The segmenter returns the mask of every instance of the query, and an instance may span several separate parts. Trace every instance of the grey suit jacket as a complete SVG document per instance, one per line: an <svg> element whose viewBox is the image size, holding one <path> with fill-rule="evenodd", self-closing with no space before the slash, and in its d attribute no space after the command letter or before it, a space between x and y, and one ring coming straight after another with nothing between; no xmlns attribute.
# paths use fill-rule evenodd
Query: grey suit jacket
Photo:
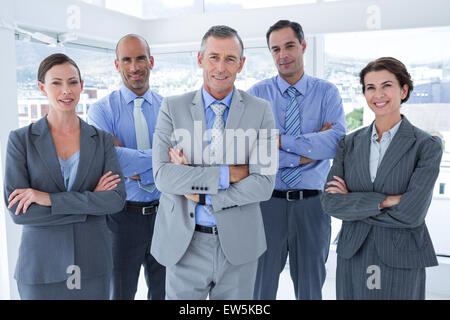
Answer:
<svg viewBox="0 0 450 320"><path fill-rule="evenodd" d="M235 88L225 129L243 129L254 143L249 143L234 157L230 157L237 148L226 140L223 163L228 165L237 164L249 164L249 176L225 190L219 190L219 166L209 166L208 141L203 137L206 130L205 110L203 104L201 90L178 96L169 97L164 99L159 113L153 141L153 167L156 186L162 193L153 236L151 252L160 263L167 266L176 264L186 251L194 233L196 203L185 198L183 194L192 194L197 193L210 194L222 249L230 263L236 265L243 264L257 259L266 249L266 242L259 202L269 199L273 190L275 176L278 165L278 154L276 134L274 118L269 103ZM182 148L191 166L171 164L168 153L169 147ZM264 146L270 149L276 163L272 163L271 170L264 171L264 164L260 161L254 161Z"/></svg>
<svg viewBox="0 0 450 320"><path fill-rule="evenodd" d="M322 204L325 212L343 221L338 242L337 253L344 258L351 258L361 246L370 232L375 241L377 253L384 263L390 266L402 268L417 268L437 265L437 261L432 243L424 220L432 198L434 184L438 176L442 154L442 145L441 140L413 126L403 115L403 121L387 150L378 170L375 181L371 183L369 167L371 125L341 138L327 181L332 181L334 175L342 177L346 182L349 191L348 195L324 193L322 197ZM403 194L399 205L379 210L377 206L389 195L398 195Z"/></svg>
<svg viewBox="0 0 450 320"><path fill-rule="evenodd" d="M32 204L25 214L14 215L17 204L10 209L10 215L15 223L23 226L21 243L15 273L16 280L28 284L61 282L68 278L67 268L71 265L80 266L82 279L106 274L110 272L112 267L111 247L105 215L121 211L125 203L126 194L123 178L111 135L97 129L81 120L80 147L80 157L77 175L71 191L66 192L61 171L53 141L45 116L37 122L26 127L11 132L8 140L4 186L4 201L8 205L8 197L15 189L30 188L49 193L52 205L48 207ZM93 192L101 176L109 171L120 174L122 179L117 188L111 191Z"/></svg>

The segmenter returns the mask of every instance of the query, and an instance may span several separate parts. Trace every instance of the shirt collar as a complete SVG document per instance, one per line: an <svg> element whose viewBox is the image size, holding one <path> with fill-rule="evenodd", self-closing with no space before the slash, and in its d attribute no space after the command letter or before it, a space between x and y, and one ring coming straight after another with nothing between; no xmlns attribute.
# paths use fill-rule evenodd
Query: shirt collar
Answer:
<svg viewBox="0 0 450 320"><path fill-rule="evenodd" d="M309 76L305 73L304 72L301 78L293 87L295 87L300 94L304 96L306 94L307 90ZM284 94L288 88L292 86L279 75L277 75L277 81L278 87L282 95L283 94Z"/></svg>
<svg viewBox="0 0 450 320"><path fill-rule="evenodd" d="M202 89L202 96L204 104L204 108L206 109L213 103L221 103L227 106L227 108L229 108L231 104L232 96L233 98L234 88L233 89L224 99L220 100L215 99L203 86Z"/></svg>
<svg viewBox="0 0 450 320"><path fill-rule="evenodd" d="M120 89L121 94L128 105L130 103L138 97L134 92L124 85L122 85L122 87ZM151 106L152 104L152 95L150 87L145 93L144 95L140 96L141 97L145 99Z"/></svg>
<svg viewBox="0 0 450 320"><path fill-rule="evenodd" d="M394 137L398 130L402 121L401 119L397 124L388 131L383 133L383 136L389 139L391 139ZM378 138L378 134L376 130L375 121L374 121L372 125L372 130L371 137L372 141L376 141Z"/></svg>

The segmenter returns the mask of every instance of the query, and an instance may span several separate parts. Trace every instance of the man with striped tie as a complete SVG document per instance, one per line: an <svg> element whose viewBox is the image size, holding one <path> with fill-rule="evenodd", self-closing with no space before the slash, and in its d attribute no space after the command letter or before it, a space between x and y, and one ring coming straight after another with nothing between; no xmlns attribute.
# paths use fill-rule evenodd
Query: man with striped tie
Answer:
<svg viewBox="0 0 450 320"><path fill-rule="evenodd" d="M328 82L305 74L303 58L306 48L306 43L301 25L287 20L281 20L269 28L266 35L267 43L278 71L278 75L255 84L248 92L253 95L268 100L272 106L279 135L279 168L276 179L274 192L270 200L261 203L261 207L267 240L267 250L259 259L254 295L254 299L276 299L279 277L289 255L290 271L297 299L322 299L321 290L326 277L325 265L328 255L331 231L330 218L322 212L320 197L330 166L330 160L334 157L338 140L345 132L345 118L341 98L336 87Z"/></svg>

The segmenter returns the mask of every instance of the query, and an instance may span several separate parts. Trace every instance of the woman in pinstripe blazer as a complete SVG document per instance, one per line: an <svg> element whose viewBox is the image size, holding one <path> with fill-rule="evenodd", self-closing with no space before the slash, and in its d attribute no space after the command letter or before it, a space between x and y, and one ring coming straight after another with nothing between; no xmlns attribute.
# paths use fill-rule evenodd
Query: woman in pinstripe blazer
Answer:
<svg viewBox="0 0 450 320"><path fill-rule="evenodd" d="M408 99L413 86L410 76L402 62L392 58L379 58L366 66L360 73L362 89L369 107L376 114L373 124L341 138L337 150L322 199L323 208L326 213L343 221L339 237L337 249L336 291L338 299L425 299L425 267L436 266L437 262L434 250L425 222L425 217L431 201L435 182L438 176L442 151L442 144L439 138L432 136L412 125L400 112L400 105Z"/></svg>

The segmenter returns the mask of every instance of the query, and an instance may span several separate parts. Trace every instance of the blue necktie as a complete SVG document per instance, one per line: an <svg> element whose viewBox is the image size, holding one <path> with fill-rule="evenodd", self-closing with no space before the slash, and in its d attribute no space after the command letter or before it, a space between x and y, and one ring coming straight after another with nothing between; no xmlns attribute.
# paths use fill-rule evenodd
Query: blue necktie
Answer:
<svg viewBox="0 0 450 320"><path fill-rule="evenodd" d="M290 100L288 104L286 109L285 122L285 134L294 136L301 133L300 124L300 118L299 105L296 99L298 92L295 87L289 87L286 92L289 94ZM291 168L285 168L281 170L281 177L282 181L286 183L290 188L294 188L300 182L301 178L301 170L299 166Z"/></svg>

